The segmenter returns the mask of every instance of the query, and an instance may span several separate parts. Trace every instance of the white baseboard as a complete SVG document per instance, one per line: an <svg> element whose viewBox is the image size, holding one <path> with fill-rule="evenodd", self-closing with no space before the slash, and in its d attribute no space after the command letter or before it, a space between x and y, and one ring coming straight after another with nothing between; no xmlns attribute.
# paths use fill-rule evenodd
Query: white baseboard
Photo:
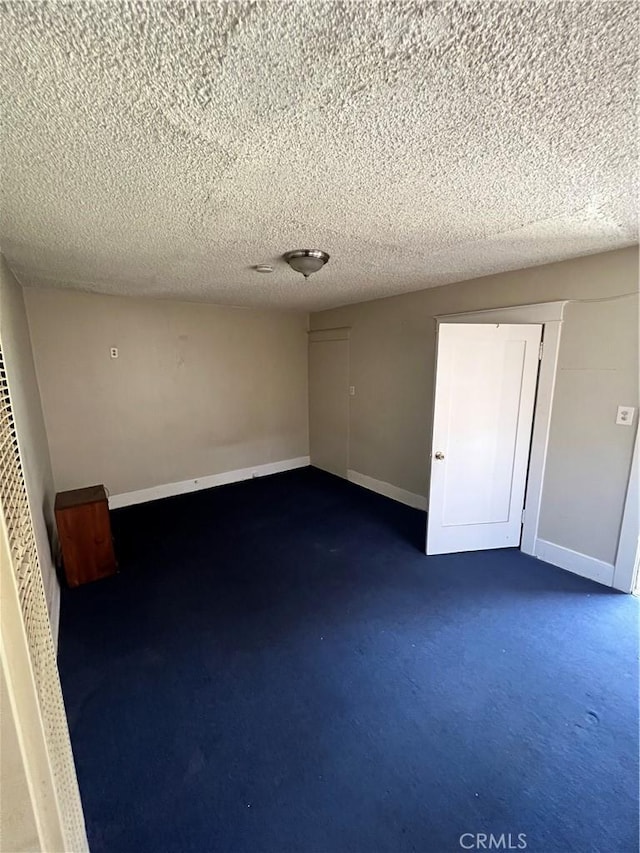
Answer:
<svg viewBox="0 0 640 853"><path fill-rule="evenodd" d="M242 481L309 466L311 460L307 456L258 465L184 481L152 487L140 490L109 496L109 509L115 509L131 505L155 500Z"/></svg>
<svg viewBox="0 0 640 853"><path fill-rule="evenodd" d="M381 481L353 470L348 470L347 477L349 481L375 492L414 508L426 511L427 507L427 502L426 497L421 496L383 481Z"/></svg>
<svg viewBox="0 0 640 853"><path fill-rule="evenodd" d="M608 586L613 586L614 566L611 564L561 546L536 538L534 549L534 556L546 562Z"/></svg>

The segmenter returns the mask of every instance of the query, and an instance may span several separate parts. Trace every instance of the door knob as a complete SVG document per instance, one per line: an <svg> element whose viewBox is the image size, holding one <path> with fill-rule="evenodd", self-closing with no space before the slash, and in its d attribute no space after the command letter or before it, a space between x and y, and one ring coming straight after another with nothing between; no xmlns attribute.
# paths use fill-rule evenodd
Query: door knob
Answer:
<svg viewBox="0 0 640 853"><path fill-rule="evenodd" d="M444 453L440 451L437 451L435 454L435 459L438 460L443 460L445 457Z"/></svg>

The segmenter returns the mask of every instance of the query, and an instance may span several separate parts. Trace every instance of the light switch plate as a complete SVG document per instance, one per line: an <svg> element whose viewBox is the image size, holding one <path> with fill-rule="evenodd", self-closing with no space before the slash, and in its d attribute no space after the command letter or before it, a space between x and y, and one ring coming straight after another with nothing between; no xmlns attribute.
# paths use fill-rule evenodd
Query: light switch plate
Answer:
<svg viewBox="0 0 640 853"><path fill-rule="evenodd" d="M628 406L619 406L617 410L616 423L618 425L625 425L630 426L632 425L635 413L635 408Z"/></svg>

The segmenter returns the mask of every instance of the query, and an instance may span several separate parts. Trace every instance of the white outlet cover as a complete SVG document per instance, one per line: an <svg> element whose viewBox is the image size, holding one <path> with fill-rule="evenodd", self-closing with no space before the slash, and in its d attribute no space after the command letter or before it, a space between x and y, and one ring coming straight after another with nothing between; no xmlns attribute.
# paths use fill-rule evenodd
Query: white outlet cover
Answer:
<svg viewBox="0 0 640 853"><path fill-rule="evenodd" d="M619 406L617 410L616 423L618 425L622 425L631 426L633 422L636 408L628 406Z"/></svg>
<svg viewBox="0 0 640 853"><path fill-rule="evenodd" d="M118 358L119 353L118 352L118 348L113 346L110 350L110 354L111 358Z"/></svg>

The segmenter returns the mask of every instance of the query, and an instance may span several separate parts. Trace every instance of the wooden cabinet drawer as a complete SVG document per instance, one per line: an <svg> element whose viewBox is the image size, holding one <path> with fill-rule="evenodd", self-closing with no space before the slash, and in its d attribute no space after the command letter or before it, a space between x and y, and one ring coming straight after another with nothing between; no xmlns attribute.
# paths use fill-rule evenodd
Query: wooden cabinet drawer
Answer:
<svg viewBox="0 0 640 853"><path fill-rule="evenodd" d="M65 576L69 586L77 586L84 583L114 574L117 570L111 530L107 495L103 486L94 486L88 488L59 493L56 497L55 513L61 547Z"/></svg>

